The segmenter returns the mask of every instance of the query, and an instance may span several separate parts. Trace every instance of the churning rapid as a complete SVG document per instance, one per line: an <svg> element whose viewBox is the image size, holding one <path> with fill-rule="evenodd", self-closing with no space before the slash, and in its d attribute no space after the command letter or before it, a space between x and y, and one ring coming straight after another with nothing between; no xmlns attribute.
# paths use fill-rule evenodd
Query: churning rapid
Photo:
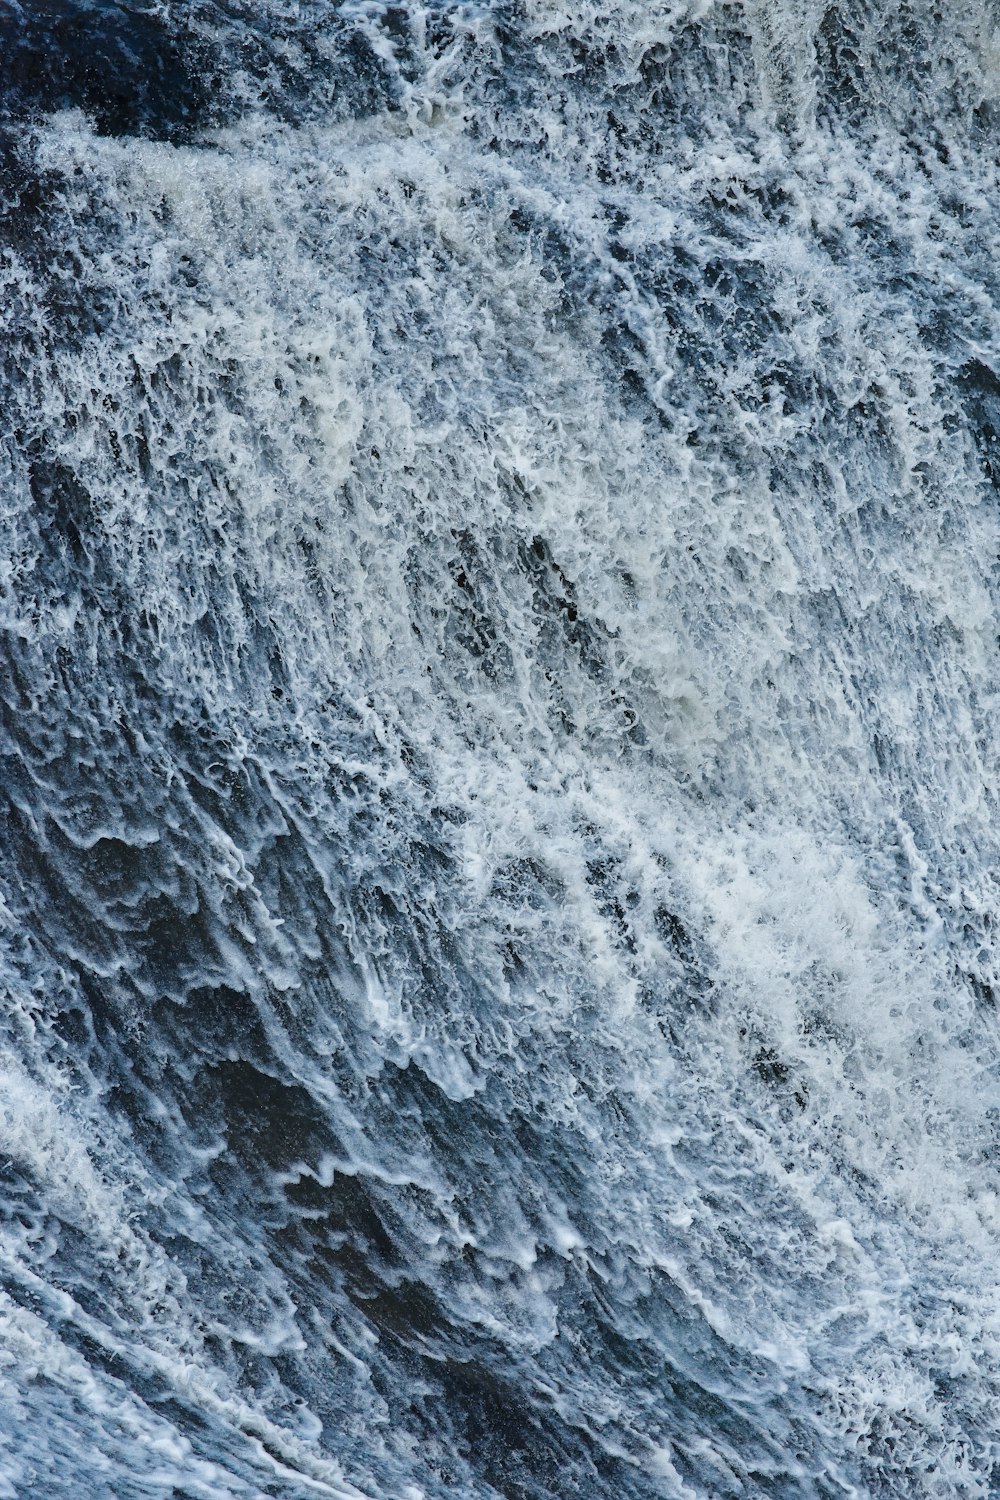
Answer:
<svg viewBox="0 0 1000 1500"><path fill-rule="evenodd" d="M1000 796L997 560L1000 553L1000 18L987 0L26 0L0 6L2 849L0 853L0 1495L18 1500L726 1500L1000 1496Z"/></svg>

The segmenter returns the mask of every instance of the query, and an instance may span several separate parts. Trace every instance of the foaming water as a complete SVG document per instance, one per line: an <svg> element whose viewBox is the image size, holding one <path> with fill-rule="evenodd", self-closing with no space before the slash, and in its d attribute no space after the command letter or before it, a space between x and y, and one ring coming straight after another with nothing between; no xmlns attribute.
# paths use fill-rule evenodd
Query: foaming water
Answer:
<svg viewBox="0 0 1000 1500"><path fill-rule="evenodd" d="M0 1494L18 1497L651 1497L992 1496L1000 1485L996 660L998 371L996 26L989 6L670 2L52 4L1 18L0 265L3 360L0 736L5 838L0 877Z"/></svg>

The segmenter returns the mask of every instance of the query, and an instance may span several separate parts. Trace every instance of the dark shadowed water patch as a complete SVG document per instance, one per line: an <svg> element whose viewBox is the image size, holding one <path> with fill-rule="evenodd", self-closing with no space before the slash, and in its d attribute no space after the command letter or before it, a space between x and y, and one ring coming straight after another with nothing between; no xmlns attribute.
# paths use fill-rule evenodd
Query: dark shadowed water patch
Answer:
<svg viewBox="0 0 1000 1500"><path fill-rule="evenodd" d="M166 21L153 7L105 0L33 0L28 4L5 7L0 20L0 108L7 117L37 115L63 109L83 109L102 134L139 135L168 140L185 140L206 119L215 84L210 47L190 26Z"/></svg>

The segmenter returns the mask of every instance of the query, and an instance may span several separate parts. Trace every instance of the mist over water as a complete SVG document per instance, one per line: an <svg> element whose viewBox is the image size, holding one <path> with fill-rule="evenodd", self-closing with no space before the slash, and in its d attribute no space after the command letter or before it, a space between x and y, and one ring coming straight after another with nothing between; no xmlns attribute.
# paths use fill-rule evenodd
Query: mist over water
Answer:
<svg viewBox="0 0 1000 1500"><path fill-rule="evenodd" d="M399 0L28 0L0 7L0 830L0 1496L20 1500L569 1500L822 1500L1000 1495L1000 1119L997 561L1000 550L1000 17L991 0L519 0Z"/></svg>

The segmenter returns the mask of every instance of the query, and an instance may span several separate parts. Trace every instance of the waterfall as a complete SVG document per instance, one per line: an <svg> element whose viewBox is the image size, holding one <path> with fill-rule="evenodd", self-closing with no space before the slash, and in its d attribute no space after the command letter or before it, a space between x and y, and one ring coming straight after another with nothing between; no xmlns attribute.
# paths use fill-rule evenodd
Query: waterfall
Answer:
<svg viewBox="0 0 1000 1500"><path fill-rule="evenodd" d="M771 1500L1000 1494L1000 938L998 591L1000 453L1000 29L988 0L219 0L21 0L0 12L0 475L0 979L0 1498L99 1500Z"/></svg>

